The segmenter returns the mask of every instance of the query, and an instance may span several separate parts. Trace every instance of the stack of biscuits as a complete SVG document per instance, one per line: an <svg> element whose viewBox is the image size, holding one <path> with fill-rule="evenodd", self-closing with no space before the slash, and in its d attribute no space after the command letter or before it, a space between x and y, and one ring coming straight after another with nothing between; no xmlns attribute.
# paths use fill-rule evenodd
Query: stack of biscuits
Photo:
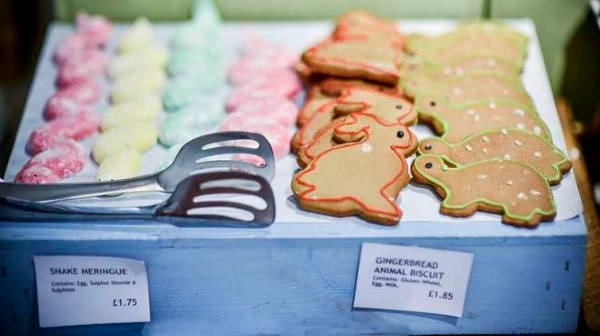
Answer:
<svg viewBox="0 0 600 336"><path fill-rule="evenodd" d="M440 213L456 217L467 217L478 211L498 213L506 224L533 227L556 216L556 209L550 185L558 184L572 165L563 153L553 145L549 129L539 117L532 100L519 79L527 55L528 38L504 25L490 22L466 23L447 33L437 36L415 35L403 36L394 25L368 13L356 11L341 16L331 35L304 52L297 71L309 87L306 100L297 118L299 129L292 141L292 148L302 169L292 178L292 189L300 206L309 211L338 216L357 215L375 223L396 225L402 214L395 201L400 191L410 180L405 159L417 149L418 155L411 168L414 181L431 186L441 198ZM429 125L438 136L423 140L419 143L408 127L418 120Z"/></svg>
<svg viewBox="0 0 600 336"><path fill-rule="evenodd" d="M398 85L400 77L400 60L405 39L393 24L363 11L354 11L340 17L331 35L304 52L297 71L309 87L305 102L297 118L298 130L292 140L292 151L297 155L299 164L303 169L293 177L292 189L301 207L310 211L337 216L357 215L368 220L383 224L394 225L401 218L401 212L395 201L400 191L410 180L405 157L409 156L416 150L417 138L407 126L416 123L417 115L412 105L403 95Z"/></svg>
<svg viewBox="0 0 600 336"><path fill-rule="evenodd" d="M557 213L550 185L559 184L563 174L570 169L571 163L552 143L550 132L538 115L532 100L521 83L520 76L526 56L528 41L526 37L502 24L488 22L466 23L447 33L437 36L414 35L407 37L406 50L407 54L401 66L401 85L406 95L413 100L421 122L430 125L438 137L421 140L418 151L419 157L414 161L411 169L415 181L432 186L443 199L440 209L442 213L452 216L465 217L479 210L501 214L504 223L520 226L535 226L541 221L553 219Z"/></svg>

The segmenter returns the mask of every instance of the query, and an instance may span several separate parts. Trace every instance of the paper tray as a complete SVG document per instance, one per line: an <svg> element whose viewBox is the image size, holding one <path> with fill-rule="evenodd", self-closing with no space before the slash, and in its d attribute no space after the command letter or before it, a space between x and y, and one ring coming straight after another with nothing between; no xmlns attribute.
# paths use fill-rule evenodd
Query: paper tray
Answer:
<svg viewBox="0 0 600 336"><path fill-rule="evenodd" d="M42 113L45 102L55 90L54 81L57 74L56 68L51 59L52 54L61 40L73 30L72 25L54 24L50 29L43 49L15 143L5 175L7 181L12 181L18 171L29 158L25 150L27 138L34 128L43 123ZM306 48L327 35L331 30L331 22L275 22L271 23L260 23L224 24L219 35L225 49L224 65L228 66L237 59L239 49L249 29L266 40L278 43L299 54ZM551 132L553 141L566 154L565 143L533 23L527 19L506 21L509 25L527 35L530 39L528 53L522 78L525 87L530 94L541 117L547 124ZM298 208L290 189L290 182L293 172L298 168L294 156L292 154L277 162L275 179L272 184L277 202L277 215L276 224L291 223L326 223L364 226L365 222L355 217L337 218L307 212ZM401 223L414 222L452 223L477 222L491 222L501 227L499 215L478 213L468 218L458 219L438 214L439 200L432 191L411 184L401 192L398 202L404 213ZM556 223L579 215L583 211L573 173L569 172L564 178L560 185L552 187L558 210ZM399 27L405 33L439 34L450 29L458 23L448 20L421 20L417 21L399 21ZM162 161L166 151L158 144L144 156L144 174L155 170L155 163ZM97 165L89 158L84 170L65 182L92 181ZM156 24L155 29L158 39L166 46L170 35L178 24ZM108 55L115 55L114 45L130 25L117 25L107 50ZM419 138L424 138L432 134L426 126L418 125L412 128ZM218 101L225 102L229 87L224 87L214 96ZM95 107L99 113L103 113L109 104L106 97ZM82 142L89 152L97 136ZM110 90L109 82L103 78L103 87L107 98ZM555 224L543 223L540 228ZM119 202L130 202L120 198ZM369 227L378 227L368 223ZM412 162L414 156L407 160Z"/></svg>

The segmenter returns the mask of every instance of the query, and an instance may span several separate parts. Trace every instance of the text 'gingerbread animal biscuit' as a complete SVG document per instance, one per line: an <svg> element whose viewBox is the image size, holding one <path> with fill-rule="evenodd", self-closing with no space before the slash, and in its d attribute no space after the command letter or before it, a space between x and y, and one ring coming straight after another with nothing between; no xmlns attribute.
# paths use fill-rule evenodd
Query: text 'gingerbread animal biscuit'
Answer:
<svg viewBox="0 0 600 336"><path fill-rule="evenodd" d="M528 131L550 141L550 132L545 124L531 108L509 100L501 99L489 100L457 105L451 104L445 99L438 95L422 95L415 101L415 108L419 113L419 120L432 126L437 134L442 136L448 143L456 143L473 134L484 131L497 130L504 128L514 128Z"/></svg>
<svg viewBox="0 0 600 336"><path fill-rule="evenodd" d="M419 183L433 186L438 195L443 198L440 208L441 213L456 217L467 217L480 210L482 211L501 214L503 223L519 226L534 227L541 221L552 220L556 214L556 208L551 190L545 179L534 169L530 166L520 162L509 160L491 160L479 162L456 168L449 168L445 166L441 158L433 155L423 155L415 159L411 168L414 180Z"/></svg>
<svg viewBox="0 0 600 336"><path fill-rule="evenodd" d="M351 78L360 78L391 85L395 85L398 81L399 77L399 71L398 66L400 59L400 52L392 43L358 38L348 38L335 40L330 39L320 43L309 49L303 54L302 59L308 66L318 72L340 77Z"/></svg>
<svg viewBox="0 0 600 336"><path fill-rule="evenodd" d="M323 105L307 120L299 131L294 136L292 143L292 147L295 153L303 146L309 143L315 134L335 118L357 112L366 112L367 110L372 114L377 115L380 119L389 123L400 121L405 124L410 125L416 122L417 118L417 114L414 108L406 99L374 90L368 89L347 89L339 98L327 104Z"/></svg>
<svg viewBox="0 0 600 336"><path fill-rule="evenodd" d="M421 141L418 149L420 154L433 154L441 157L446 161L456 166L460 166L492 159L502 159L518 161L529 165L534 168L551 184L557 184L562 179L562 175L570 169L571 163L561 151L548 141L531 133L514 129L501 129L503 130L492 131L475 134L456 144L451 144L440 138L430 138Z"/></svg>
<svg viewBox="0 0 600 336"><path fill-rule="evenodd" d="M401 189L408 183L409 179L404 153L414 140L414 134L403 124L384 125L371 115L359 114L345 117L343 122L335 128L335 139L343 144L329 149L321 153L305 168L295 175L292 181L292 189L301 207L307 210L337 216L358 215L363 218L375 222L388 225L395 225L402 214L395 201Z"/></svg>
<svg viewBox="0 0 600 336"><path fill-rule="evenodd" d="M457 76L441 81L436 81L422 73L417 76L413 76L402 80L402 88L407 97L414 99L422 94L440 94L453 104L464 104L477 101L495 99L503 99L512 100L526 106L534 106L529 94L526 92L518 78L514 78L487 74L472 74L469 76Z"/></svg>

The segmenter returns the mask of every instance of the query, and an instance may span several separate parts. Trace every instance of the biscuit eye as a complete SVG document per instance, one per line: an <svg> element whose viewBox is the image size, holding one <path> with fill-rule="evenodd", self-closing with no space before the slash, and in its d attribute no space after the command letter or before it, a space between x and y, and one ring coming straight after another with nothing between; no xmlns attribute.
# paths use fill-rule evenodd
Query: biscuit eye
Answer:
<svg viewBox="0 0 600 336"><path fill-rule="evenodd" d="M397 132L397 137L399 138L403 138L404 136L404 132L401 130Z"/></svg>
<svg viewBox="0 0 600 336"><path fill-rule="evenodd" d="M430 144L426 144L424 147L424 149L428 151L432 149L432 145Z"/></svg>
<svg viewBox="0 0 600 336"><path fill-rule="evenodd" d="M401 110L403 107L404 106L400 104L395 106L396 109Z"/></svg>
<svg viewBox="0 0 600 336"><path fill-rule="evenodd" d="M436 106L436 102L434 101L430 101L429 105L430 103L430 106L435 107Z"/></svg>
<svg viewBox="0 0 600 336"><path fill-rule="evenodd" d="M433 165L431 162L427 162L425 165L425 168L430 169L434 166Z"/></svg>

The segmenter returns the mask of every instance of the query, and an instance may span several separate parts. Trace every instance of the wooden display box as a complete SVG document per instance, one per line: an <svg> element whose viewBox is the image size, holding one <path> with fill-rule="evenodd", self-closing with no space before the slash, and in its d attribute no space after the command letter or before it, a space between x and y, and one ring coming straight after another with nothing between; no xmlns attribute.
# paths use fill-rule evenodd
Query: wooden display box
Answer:
<svg viewBox="0 0 600 336"><path fill-rule="evenodd" d="M499 216L481 214L465 219L454 219L437 215L438 201L431 191L411 185L402 192L400 203L406 215L398 226L386 227L370 224L355 218L334 218L306 213L296 207L288 184L295 166L292 156L279 162L273 187L277 198L278 216L272 227L261 229L179 228L156 222L132 223L0 223L0 325L5 335L51 335L116 333L122 335L249 335L452 334L511 333L574 333L578 321L585 256L586 232L574 177L569 172L559 187L553 187L559 208L558 221L542 224L536 229L521 229L501 224ZM42 329L38 328L34 270L32 260L34 255L84 255L115 256L145 260L148 269L152 321L146 324L122 324ZM418 246L474 253L474 261L462 318L376 310L354 310L352 306L360 249L363 242ZM67 26L55 25L50 29L6 176L10 180L26 159L23 148L31 127L41 122L41 108L51 92L55 71L50 63L51 53L68 30ZM527 19L508 22L531 37L530 49L523 80L543 118L550 127L554 141L563 151L565 147L533 23ZM256 34L281 43L299 52L329 31L330 24L321 22L253 24ZM456 23L449 21L408 21L399 23L403 31L442 32ZM224 24L221 38L232 46L240 45L245 25ZM165 24L157 29L164 39L173 27ZM414 127L419 137L428 133L424 128Z"/></svg>

